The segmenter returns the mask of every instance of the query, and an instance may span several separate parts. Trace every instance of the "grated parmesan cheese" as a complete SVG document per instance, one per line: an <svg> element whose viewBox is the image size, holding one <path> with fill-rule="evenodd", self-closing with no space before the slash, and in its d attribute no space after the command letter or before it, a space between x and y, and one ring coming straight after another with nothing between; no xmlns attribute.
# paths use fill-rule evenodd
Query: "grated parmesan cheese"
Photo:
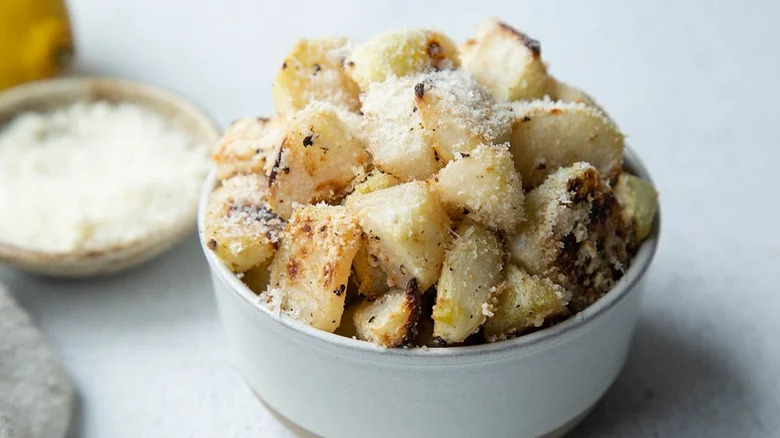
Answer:
<svg viewBox="0 0 780 438"><path fill-rule="evenodd" d="M23 113L0 130L0 213L0 241L20 247L50 252L65 252L99 250L122 245L161 233L195 216L200 185L209 167L209 149L207 145L195 143L182 131L172 126L162 117L143 107L131 103L82 102L48 113Z"/></svg>

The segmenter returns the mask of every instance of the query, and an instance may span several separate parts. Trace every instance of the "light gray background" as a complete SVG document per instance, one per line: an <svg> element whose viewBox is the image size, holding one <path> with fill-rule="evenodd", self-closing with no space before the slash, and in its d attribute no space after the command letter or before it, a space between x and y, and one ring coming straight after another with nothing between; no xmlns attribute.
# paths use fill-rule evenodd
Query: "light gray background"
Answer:
<svg viewBox="0 0 780 438"><path fill-rule="evenodd" d="M70 2L78 43L78 72L124 76L167 86L193 98L225 125L238 116L267 114L271 111L270 84L283 56L297 37L342 33L358 38L397 27L434 26L463 41L478 20L495 14L541 40L552 73L593 93L616 119L655 177L663 208L662 237L629 363L605 398L573 437L620 436L772 436L780 430L780 289L776 278L780 269L778 145L780 6L777 2L708 2L542 1L520 3L427 1L391 2L237 2L81 0ZM94 437L216 437L293 436L257 402L233 368L216 315L204 261L194 236L155 262L116 276L85 281L60 281L35 278L0 268L0 276L40 325L78 385L81 400L71 436Z"/></svg>

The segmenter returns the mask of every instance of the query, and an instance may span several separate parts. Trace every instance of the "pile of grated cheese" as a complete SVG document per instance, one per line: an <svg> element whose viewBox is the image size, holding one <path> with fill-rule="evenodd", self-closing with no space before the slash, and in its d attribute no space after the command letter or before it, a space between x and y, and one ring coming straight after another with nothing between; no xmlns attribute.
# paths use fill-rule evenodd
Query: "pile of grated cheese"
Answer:
<svg viewBox="0 0 780 438"><path fill-rule="evenodd" d="M201 183L210 166L208 145L198 143L161 116L141 106L129 103L81 102L49 113L24 113L0 129L0 242L24 248L50 252L95 251L128 244L144 238L154 238L178 227L195 217Z"/></svg>

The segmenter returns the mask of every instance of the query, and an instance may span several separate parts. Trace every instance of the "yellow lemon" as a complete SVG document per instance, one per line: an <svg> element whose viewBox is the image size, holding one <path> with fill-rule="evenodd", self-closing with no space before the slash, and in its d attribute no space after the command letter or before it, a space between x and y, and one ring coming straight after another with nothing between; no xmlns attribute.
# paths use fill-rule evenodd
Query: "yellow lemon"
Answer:
<svg viewBox="0 0 780 438"><path fill-rule="evenodd" d="M67 10L63 0L0 0L0 89L6 88L24 82L54 76L67 66L73 54L73 42Z"/></svg>

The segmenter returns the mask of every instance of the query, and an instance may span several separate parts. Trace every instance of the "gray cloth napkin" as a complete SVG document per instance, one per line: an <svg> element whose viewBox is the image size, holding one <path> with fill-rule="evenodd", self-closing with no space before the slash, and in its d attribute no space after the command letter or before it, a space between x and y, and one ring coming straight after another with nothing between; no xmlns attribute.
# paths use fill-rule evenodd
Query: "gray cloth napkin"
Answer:
<svg viewBox="0 0 780 438"><path fill-rule="evenodd" d="M70 418L74 395L73 387L59 360L46 344L40 332L34 327L30 317L15 301L6 288L0 283L0 438L61 438L66 434Z"/></svg>

